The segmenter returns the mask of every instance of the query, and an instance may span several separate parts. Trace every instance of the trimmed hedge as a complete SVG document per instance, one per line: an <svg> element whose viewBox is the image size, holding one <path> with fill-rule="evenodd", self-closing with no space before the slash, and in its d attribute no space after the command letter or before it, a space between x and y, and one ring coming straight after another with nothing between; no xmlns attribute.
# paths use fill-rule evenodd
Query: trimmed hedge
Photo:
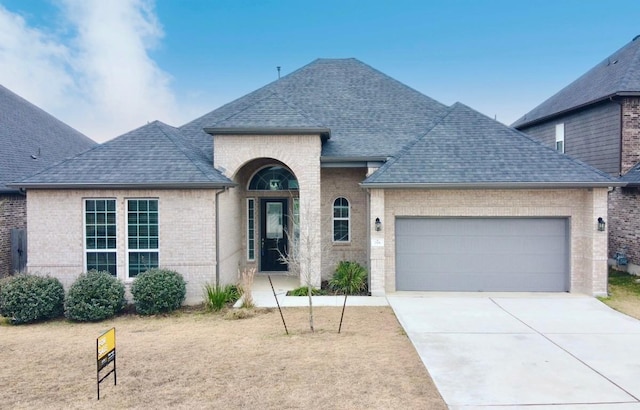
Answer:
<svg viewBox="0 0 640 410"><path fill-rule="evenodd" d="M143 315L150 315L174 311L180 307L186 296L186 284L181 274L174 271L162 269L151 269L137 276L132 285L131 289L137 313Z"/></svg>
<svg viewBox="0 0 640 410"><path fill-rule="evenodd" d="M58 279L46 276L23 275L22 274L13 277L3 283L0 292L0 315L6 317L14 324L22 324L55 318L62 315L64 307L64 288Z"/></svg>
<svg viewBox="0 0 640 410"><path fill-rule="evenodd" d="M93 270L79 276L70 288L64 305L65 311L65 315L68 319L78 321L98 321L110 318L114 316L124 308L126 302L125 297L125 289L124 284L108 272Z"/></svg>

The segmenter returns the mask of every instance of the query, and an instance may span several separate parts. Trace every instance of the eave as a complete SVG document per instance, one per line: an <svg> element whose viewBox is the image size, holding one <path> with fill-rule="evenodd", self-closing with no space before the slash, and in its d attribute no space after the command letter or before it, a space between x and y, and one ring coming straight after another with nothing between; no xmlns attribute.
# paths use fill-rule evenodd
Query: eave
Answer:
<svg viewBox="0 0 640 410"><path fill-rule="evenodd" d="M531 121L526 121L512 128L520 130L534 126L564 115L604 102L608 100L611 100L616 97L636 97L640 96L640 92L636 91L622 91L607 95L603 97L556 112L536 119Z"/></svg>
<svg viewBox="0 0 640 410"><path fill-rule="evenodd" d="M628 185L624 182L619 182L612 181L608 182L491 182L469 183L364 183L360 183L360 187L374 189L475 189L543 189L598 188L621 187Z"/></svg>
<svg viewBox="0 0 640 410"><path fill-rule="evenodd" d="M83 190L92 189L159 189L163 190L168 189L220 189L238 186L238 184L230 182L229 183L213 182L168 182L164 183L23 183L9 184L8 186L22 190L35 189L81 189Z"/></svg>
<svg viewBox="0 0 640 410"><path fill-rule="evenodd" d="M329 128L313 127L205 127L204 131L211 135L320 135L323 140L327 140L330 139L331 131Z"/></svg>

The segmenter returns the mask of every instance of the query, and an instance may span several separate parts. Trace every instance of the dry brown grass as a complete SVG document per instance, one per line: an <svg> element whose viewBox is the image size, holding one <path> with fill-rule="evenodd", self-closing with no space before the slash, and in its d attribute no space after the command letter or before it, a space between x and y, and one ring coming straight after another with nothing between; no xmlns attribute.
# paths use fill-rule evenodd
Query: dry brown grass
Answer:
<svg viewBox="0 0 640 410"><path fill-rule="evenodd" d="M342 334L337 334L340 308L316 308L316 334L308 332L308 308L287 308L284 313L291 335L286 337L277 311L258 311L254 316L240 320L226 320L224 314L183 313L166 317L143 318L135 316L125 316L99 323L81 324L59 321L23 326L0 325L0 407L13 409L52 408L96 408L267 409L386 409L401 408L442 409L446 407L412 345L389 307L349 307L346 312ZM101 400L96 402L95 361L95 338L112 326L116 327L117 341L118 386L109 378L101 384Z"/></svg>

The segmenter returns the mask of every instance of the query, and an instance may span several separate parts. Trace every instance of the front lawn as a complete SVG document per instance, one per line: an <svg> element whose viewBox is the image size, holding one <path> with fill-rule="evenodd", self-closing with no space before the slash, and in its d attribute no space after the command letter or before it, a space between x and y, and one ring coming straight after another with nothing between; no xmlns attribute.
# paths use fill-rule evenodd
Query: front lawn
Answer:
<svg viewBox="0 0 640 410"><path fill-rule="evenodd" d="M640 277L611 269L609 272L609 297L599 299L614 309L626 314L635 318L640 319Z"/></svg>
<svg viewBox="0 0 640 410"><path fill-rule="evenodd" d="M314 309L316 333L308 332L308 308L288 308L283 311L291 335L286 336L277 310L258 310L255 316L240 320L226 320L223 313L204 313L198 310L183 310L171 315L152 317L126 315L99 323L73 323L63 320L20 326L0 324L0 408L23 409L75 408L120 409L124 408L221 409L446 409L445 405L420 359L389 307L348 307L341 334L337 333L341 308L318 307ZM101 385L101 400L96 401L96 338L111 327L116 327L117 387L109 377Z"/></svg>

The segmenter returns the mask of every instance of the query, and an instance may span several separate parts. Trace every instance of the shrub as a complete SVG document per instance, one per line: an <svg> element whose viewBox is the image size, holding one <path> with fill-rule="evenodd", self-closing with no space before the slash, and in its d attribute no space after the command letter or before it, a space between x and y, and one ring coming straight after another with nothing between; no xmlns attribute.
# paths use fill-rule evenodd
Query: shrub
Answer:
<svg viewBox="0 0 640 410"><path fill-rule="evenodd" d="M205 306L210 310L219 311L226 305L235 303L239 298L239 291L237 285L228 285L224 286L207 284L204 287Z"/></svg>
<svg viewBox="0 0 640 410"><path fill-rule="evenodd" d="M294 289L289 291L287 294L289 296L308 296L309 290L308 286L305 285ZM326 291L317 288L311 287L312 292L312 296L317 296L326 295Z"/></svg>
<svg viewBox="0 0 640 410"><path fill-rule="evenodd" d="M144 315L149 315L174 311L180 307L186 296L186 284L181 274L174 271L162 269L151 269L137 276L132 285L131 289L137 313Z"/></svg>
<svg viewBox="0 0 640 410"><path fill-rule="evenodd" d="M329 283L330 288L335 291L341 291L348 295L359 294L367 290L367 270L357 262L347 261L341 261L338 265L334 274Z"/></svg>
<svg viewBox="0 0 640 410"><path fill-rule="evenodd" d="M54 318L61 316L63 312L64 296L64 288L58 279L46 276L17 275L4 282L0 291L0 315L6 317L14 324L20 324L27 323Z"/></svg>
<svg viewBox="0 0 640 410"><path fill-rule="evenodd" d="M65 316L69 319L77 321L100 321L114 316L124 308L125 304L125 289L124 284L108 272L94 270L79 276L70 288L65 303Z"/></svg>

